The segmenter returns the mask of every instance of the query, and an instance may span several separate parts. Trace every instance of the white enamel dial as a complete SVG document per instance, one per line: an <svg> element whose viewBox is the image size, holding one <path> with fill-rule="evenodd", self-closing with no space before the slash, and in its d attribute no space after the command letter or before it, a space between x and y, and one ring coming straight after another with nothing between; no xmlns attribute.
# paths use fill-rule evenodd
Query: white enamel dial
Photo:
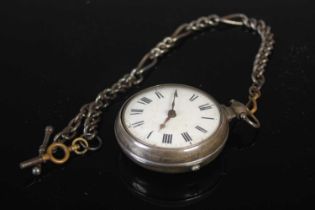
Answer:
<svg viewBox="0 0 315 210"><path fill-rule="evenodd" d="M220 110L216 101L206 93L198 89L189 86L174 84L166 84L157 86L143 90L129 100L123 109L122 118L122 123L129 134L139 141L147 145L165 148L177 148L188 147L199 143L209 138L218 128L220 124Z"/></svg>

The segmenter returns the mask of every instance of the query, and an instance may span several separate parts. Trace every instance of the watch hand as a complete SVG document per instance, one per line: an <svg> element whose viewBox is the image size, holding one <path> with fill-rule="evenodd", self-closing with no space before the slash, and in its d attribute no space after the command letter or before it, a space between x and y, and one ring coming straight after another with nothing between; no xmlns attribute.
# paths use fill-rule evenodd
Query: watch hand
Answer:
<svg viewBox="0 0 315 210"><path fill-rule="evenodd" d="M177 90L175 90L174 95L173 101L172 104L172 109L170 110L174 110L175 104L175 98L178 97Z"/></svg>
<svg viewBox="0 0 315 210"><path fill-rule="evenodd" d="M168 116L165 120L160 126L160 130L164 128L165 128L166 124L170 119L171 117Z"/></svg>
<svg viewBox="0 0 315 210"><path fill-rule="evenodd" d="M175 90L172 104L171 110L168 111L168 115L164 122L160 125L160 129L164 128L165 127L167 122L172 118L176 117L176 113L174 109L175 107L175 100L177 96L178 98L177 90Z"/></svg>
<svg viewBox="0 0 315 210"><path fill-rule="evenodd" d="M168 111L168 115L164 122L160 125L160 130L164 128L165 128L166 124L171 118L175 118L176 117L176 113L174 109L175 107L175 98L179 96L178 95L177 90L175 90L172 104L171 110Z"/></svg>

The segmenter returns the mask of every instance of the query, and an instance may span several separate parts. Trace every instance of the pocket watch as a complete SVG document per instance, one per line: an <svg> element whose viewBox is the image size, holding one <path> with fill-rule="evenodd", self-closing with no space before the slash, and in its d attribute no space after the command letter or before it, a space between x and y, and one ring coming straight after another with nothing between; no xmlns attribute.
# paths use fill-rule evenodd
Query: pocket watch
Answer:
<svg viewBox="0 0 315 210"><path fill-rule="evenodd" d="M145 89L134 95L124 104L119 113L115 125L115 133L119 144L127 156L136 163L146 168L157 171L173 173L193 170L197 170L203 165L214 159L222 149L226 141L228 134L228 122L230 117L224 106L218 104L215 99L202 90L190 86L179 84L164 84Z"/></svg>
<svg viewBox="0 0 315 210"><path fill-rule="evenodd" d="M36 157L22 162L19 167L23 168L32 167L32 171L35 176L41 174L42 164L48 161L57 164L64 164L72 154L83 155L90 151L95 151L101 148L102 140L98 135L98 128L103 110L108 107L119 94L142 82L145 72L154 67L160 58L177 45L183 38L191 36L197 32L219 25L224 25L245 27L259 34L261 38L261 45L255 58L251 76L252 83L249 89L248 102L244 104L233 99L228 107L220 104L206 92L197 88L181 84L162 84L142 90L131 97L125 102L118 114L114 129L118 143L125 154L133 161L144 168L155 171L167 173L178 173L197 170L217 157L222 150L227 139L229 130L229 121L235 118L243 120L255 128L260 127L260 122L255 116L257 109L257 101L261 94L261 89L265 81L264 72L274 44L273 34L269 26L262 20L250 18L243 14L232 14L224 16L213 15L205 16L179 26L171 35L166 37L147 53L143 57L138 64L130 73L126 74L110 87L105 89L98 94L95 100L82 106L79 113L70 121L66 127L54 136L53 141L50 145L49 140L53 130L51 126L46 127L45 137Z"/></svg>

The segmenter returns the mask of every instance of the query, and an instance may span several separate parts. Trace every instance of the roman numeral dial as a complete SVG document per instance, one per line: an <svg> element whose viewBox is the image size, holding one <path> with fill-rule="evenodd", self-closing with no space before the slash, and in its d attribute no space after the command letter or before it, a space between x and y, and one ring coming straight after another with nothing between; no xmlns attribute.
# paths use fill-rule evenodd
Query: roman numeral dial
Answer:
<svg viewBox="0 0 315 210"><path fill-rule="evenodd" d="M143 143L150 146L165 148L173 148L190 147L208 139L216 130L219 126L220 120L220 109L216 102L206 93L196 88L182 85L170 84L165 85L161 85L143 90L127 101L122 113L122 120L129 134L139 142Z"/></svg>

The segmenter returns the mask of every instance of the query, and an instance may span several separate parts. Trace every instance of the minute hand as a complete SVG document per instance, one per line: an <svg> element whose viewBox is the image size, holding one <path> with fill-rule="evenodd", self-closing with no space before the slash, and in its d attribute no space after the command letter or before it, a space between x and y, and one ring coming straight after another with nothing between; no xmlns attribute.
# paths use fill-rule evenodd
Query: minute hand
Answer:
<svg viewBox="0 0 315 210"><path fill-rule="evenodd" d="M172 109L170 109L174 111L175 103L176 96L177 97L178 97L177 90L174 92L174 96L172 104Z"/></svg>

